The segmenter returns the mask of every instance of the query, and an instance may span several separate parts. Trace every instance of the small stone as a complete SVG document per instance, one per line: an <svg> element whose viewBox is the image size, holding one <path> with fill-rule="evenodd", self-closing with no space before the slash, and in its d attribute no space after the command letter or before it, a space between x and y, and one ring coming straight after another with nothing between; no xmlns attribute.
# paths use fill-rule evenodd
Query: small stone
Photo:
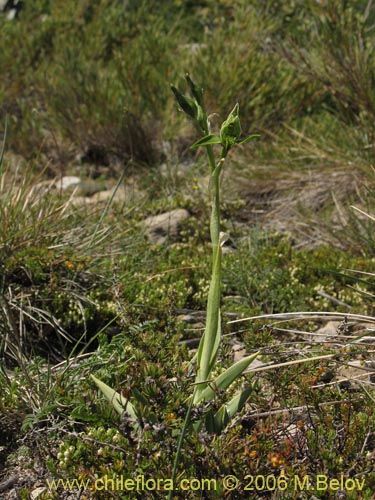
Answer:
<svg viewBox="0 0 375 500"><path fill-rule="evenodd" d="M60 189L64 191L66 190L70 190L74 189L81 183L81 179L79 177L75 176L65 176L58 180L57 179L56 185L57 189Z"/></svg>
<svg viewBox="0 0 375 500"><path fill-rule="evenodd" d="M242 342L235 340L232 347L233 357L233 362L235 363L246 357L247 353L245 346Z"/></svg>
<svg viewBox="0 0 375 500"><path fill-rule="evenodd" d="M193 324L197 322L196 317L195 319L192 315L186 314L182 315L178 315L176 320L188 323Z"/></svg>
<svg viewBox="0 0 375 500"><path fill-rule="evenodd" d="M160 245L166 242L169 238L176 239L182 222L191 216L186 209L177 209L161 214L155 216L151 216L144 220L144 224L146 231L146 235L150 243Z"/></svg>
<svg viewBox="0 0 375 500"><path fill-rule="evenodd" d="M373 369L369 363L363 362L359 360L354 360L346 365L340 366L337 371L337 377L339 381L343 381L348 380L353 383L358 381L358 383L363 382L368 383L371 379L373 373Z"/></svg>
<svg viewBox="0 0 375 500"><path fill-rule="evenodd" d="M338 329L341 323L337 321L330 321L326 323L326 324L311 335L311 341L318 342L323 342L329 340L330 338L338 335Z"/></svg>
<svg viewBox="0 0 375 500"><path fill-rule="evenodd" d="M46 493L47 491L47 487L43 486L35 489L30 493L30 499L32 500L36 500Z"/></svg>
<svg viewBox="0 0 375 500"><path fill-rule="evenodd" d="M114 189L108 189L95 193L92 197L92 202L106 202L112 199L113 202L130 203L141 201L144 194L137 189L134 185L121 185L114 194Z"/></svg>

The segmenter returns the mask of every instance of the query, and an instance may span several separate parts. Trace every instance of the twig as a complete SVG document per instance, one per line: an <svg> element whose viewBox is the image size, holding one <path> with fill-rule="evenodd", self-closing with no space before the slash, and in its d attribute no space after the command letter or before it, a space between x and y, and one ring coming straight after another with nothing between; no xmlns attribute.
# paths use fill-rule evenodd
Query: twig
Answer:
<svg viewBox="0 0 375 500"><path fill-rule="evenodd" d="M305 405L297 407L266 411L249 415L249 418L261 418L271 416L271 415L286 414L303 411L313 410L316 408L311 405ZM346 399L344 400L340 400L323 402L318 404L319 407L332 405L336 405L346 403L352 403L354 399Z"/></svg>
<svg viewBox="0 0 375 500"><path fill-rule="evenodd" d="M352 309L352 306L349 305L340 300L325 292L321 290L320 290L316 293L320 296L329 300L333 303L337 305L339 305L349 308L347 309Z"/></svg>

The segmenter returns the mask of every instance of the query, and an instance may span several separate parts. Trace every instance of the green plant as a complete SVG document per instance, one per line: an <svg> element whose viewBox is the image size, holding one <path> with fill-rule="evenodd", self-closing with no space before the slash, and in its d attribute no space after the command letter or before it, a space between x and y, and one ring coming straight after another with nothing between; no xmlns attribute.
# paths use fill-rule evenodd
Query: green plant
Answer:
<svg viewBox="0 0 375 500"><path fill-rule="evenodd" d="M176 87L172 86L172 90L179 104L183 110L194 122L203 137L193 144L191 148L206 147L210 170L211 182L210 192L212 209L211 213L210 230L212 249L212 272L207 303L207 310L206 327L199 346L197 357L197 369L196 384L193 399L194 404L211 400L214 396L214 391L211 385L210 376L216 361L220 344L221 332L220 300L221 296L221 258L222 252L221 248L228 236L220 231L220 177L225 159L230 149L237 144L242 144L252 139L254 135L241 140L241 127L239 117L239 108L238 103L221 126L220 135L210 134L210 123L203 102L203 91L194 84L187 74L186 79L190 87L192 97L184 96ZM243 367L232 367L213 382L213 387L220 390L227 388L248 365L255 358L251 356L242 361ZM221 154L216 162L213 149L215 144L221 145Z"/></svg>
<svg viewBox="0 0 375 500"><path fill-rule="evenodd" d="M203 90L197 87L187 73L186 79L191 91L191 96L184 95L175 86L171 87L178 103L182 109L193 121L198 131L203 136L192 145L193 149L200 147L206 148L210 170L211 182L210 190L211 206L210 232L212 248L212 270L207 302L206 324L204 333L201 339L196 359L196 376L193 392L180 436L171 479L175 479L184 436L190 424L191 414L193 406L206 405L215 399L218 392L227 390L249 366L258 353L246 357L229 367L218 376L214 376L214 372L221 342L221 316L220 311L221 289L221 267L222 247L228 236L220 232L220 178L224 162L229 151L237 144L243 144L256 136L254 135L241 139L241 126L239 116L239 107L237 103L226 120L222 123L219 135L212 134L209 119L204 107L203 98ZM216 412L209 408L204 418L197 421L194 425L194 429L199 430L204 424L208 432L218 434L223 430L233 416L243 407L251 393L251 387L247 387L232 398L229 403L223 404ZM134 404L122 397L119 393L91 374L91 378L120 415L126 413L136 429L140 429L141 417ZM216 160L212 145L221 145L221 153ZM139 394L135 393L135 397L139 404L143 402Z"/></svg>

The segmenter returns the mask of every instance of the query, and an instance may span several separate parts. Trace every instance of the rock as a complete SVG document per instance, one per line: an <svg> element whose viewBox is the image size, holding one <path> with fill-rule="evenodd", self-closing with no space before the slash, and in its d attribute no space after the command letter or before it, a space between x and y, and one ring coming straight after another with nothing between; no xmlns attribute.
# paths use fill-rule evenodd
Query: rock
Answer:
<svg viewBox="0 0 375 500"><path fill-rule="evenodd" d="M56 190L63 191L67 191L71 190L72 191L78 187L81 181L79 177L73 176L66 176L56 179L43 181L39 182L33 186L32 190L34 194L37 194L42 196L51 191Z"/></svg>
<svg viewBox="0 0 375 500"><path fill-rule="evenodd" d="M0 0L0 12L7 12L6 16L8 20L12 20L17 17L18 14L22 7L23 1L24 0Z"/></svg>
<svg viewBox="0 0 375 500"><path fill-rule="evenodd" d="M102 191L98 191L91 196L75 196L72 201L74 205L79 206L92 204L99 203L107 203L110 199L114 203L118 203L129 204L133 202L140 202L145 195L140 191L133 185L125 185L118 188L115 194L113 195L114 189L106 189Z"/></svg>
<svg viewBox="0 0 375 500"><path fill-rule="evenodd" d="M99 202L108 201L113 196L113 202L130 203L136 201L140 201L144 195L132 184L126 184L118 187L117 192L113 195L113 189L104 190L96 193L92 198L94 202Z"/></svg>
<svg viewBox="0 0 375 500"><path fill-rule="evenodd" d="M55 183L56 188L62 191L75 189L81 182L80 178L76 176L65 176L60 179L58 179Z"/></svg>
<svg viewBox="0 0 375 500"><path fill-rule="evenodd" d="M161 214L155 216L151 216L144 220L144 224L146 232L146 235L150 243L160 245L164 243L169 239L176 239L182 222L190 217L189 212L185 209L180 208Z"/></svg>
<svg viewBox="0 0 375 500"><path fill-rule="evenodd" d="M257 358L256 358L251 362L250 366L242 373L248 373L255 372L259 369L269 366L269 363L264 363L261 359ZM247 355L250 355L250 353L247 353Z"/></svg>
<svg viewBox="0 0 375 500"><path fill-rule="evenodd" d="M185 315L179 315L177 316L177 320L180 321L191 324L195 324L197 321L197 320L194 316L187 314L183 314Z"/></svg>
<svg viewBox="0 0 375 500"><path fill-rule="evenodd" d="M175 316L177 320L190 326L189 330L204 330L205 322L205 314L201 315L182 314L182 315Z"/></svg>
<svg viewBox="0 0 375 500"><path fill-rule="evenodd" d="M47 491L47 487L43 486L35 489L30 493L30 499L32 500L36 500L46 493Z"/></svg>
<svg viewBox="0 0 375 500"><path fill-rule="evenodd" d="M361 323L341 321L328 321L324 326L320 328L310 336L310 341L316 342L339 341L345 341L345 337L350 336L352 337L352 342L360 343L361 341L368 342L375 342L375 336L371 335L374 330L369 323Z"/></svg>
<svg viewBox="0 0 375 500"><path fill-rule="evenodd" d="M229 244L225 244L222 248L222 254L224 255L229 254L236 253L236 249L232 246Z"/></svg>
<svg viewBox="0 0 375 500"><path fill-rule="evenodd" d="M338 330L341 324L341 322L337 321L329 321L328 323L319 329L311 335L310 340L316 342L324 342L330 339L330 337L333 337L339 335Z"/></svg>
<svg viewBox="0 0 375 500"><path fill-rule="evenodd" d="M233 362L235 363L246 357L247 353L245 346L243 343L237 340L234 340L233 343L232 347L233 357Z"/></svg>
<svg viewBox="0 0 375 500"><path fill-rule="evenodd" d="M77 195L84 196L92 196L97 193L106 189L106 185L102 182L98 182L90 179L82 179L76 176L65 176L60 179L56 180L55 185L58 190L67 191L73 191L77 188Z"/></svg>
<svg viewBox="0 0 375 500"><path fill-rule="evenodd" d="M81 181L78 185L78 194L84 196L88 196L90 197L101 192L106 190L106 186L104 182L99 182L94 180L88 179L84 179L86 180L81 180Z"/></svg>
<svg viewBox="0 0 375 500"><path fill-rule="evenodd" d="M7 16L6 16L8 20L12 20L16 18L17 14L17 10L15 9L10 9L8 12Z"/></svg>
<svg viewBox="0 0 375 500"><path fill-rule="evenodd" d="M181 45L180 48L184 51L186 51L192 55L195 55L201 51L201 49L205 49L207 46L207 45L203 43L199 43L193 42L195 43L189 43Z"/></svg>
<svg viewBox="0 0 375 500"><path fill-rule="evenodd" d="M375 372L374 361L366 361L354 360L349 363L345 365L339 367L336 374L337 380L341 382L349 380L350 382L365 383L374 382Z"/></svg>
<svg viewBox="0 0 375 500"><path fill-rule="evenodd" d="M63 177L52 180L43 181L38 183L33 186L33 194L36 194L42 197L48 193L54 192L63 192L72 193L75 198L85 200L94 195L97 194L106 189L106 187L103 182L99 182L88 179L84 180L81 179L77 176L63 176ZM83 203L76 203L78 204L84 204Z"/></svg>

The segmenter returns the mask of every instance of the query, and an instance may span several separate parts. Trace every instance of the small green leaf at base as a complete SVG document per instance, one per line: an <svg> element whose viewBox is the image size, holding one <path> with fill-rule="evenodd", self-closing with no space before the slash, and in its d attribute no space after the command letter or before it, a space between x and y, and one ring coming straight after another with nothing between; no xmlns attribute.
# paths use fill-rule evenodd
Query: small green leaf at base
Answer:
<svg viewBox="0 0 375 500"><path fill-rule="evenodd" d="M197 396L194 401L195 405L202 401L207 402L214 399L216 391L224 390L228 388L234 380L240 376L248 367L257 356L260 353L258 352L254 354L244 358L239 361L230 367L221 374L207 387L201 392L197 394Z"/></svg>
<svg viewBox="0 0 375 500"><path fill-rule="evenodd" d="M218 411L214 415L212 409L209 409L204 418L196 422L193 426L195 432L199 432L202 429L203 421L205 425L206 431L211 434L220 434L227 426L231 420L244 406L252 392L253 388L250 386L240 392L228 403L222 405Z"/></svg>
<svg viewBox="0 0 375 500"><path fill-rule="evenodd" d="M243 408L253 390L253 386L250 386L245 389L237 394L229 403L225 405L226 407L227 413L230 419L238 412Z"/></svg>
<svg viewBox="0 0 375 500"><path fill-rule="evenodd" d="M92 375L90 377L95 383L105 397L112 405L116 412L121 416L122 416L125 411L134 422L134 426L137 430L139 428L138 417L135 409L131 402L126 399L120 394L103 382Z"/></svg>

